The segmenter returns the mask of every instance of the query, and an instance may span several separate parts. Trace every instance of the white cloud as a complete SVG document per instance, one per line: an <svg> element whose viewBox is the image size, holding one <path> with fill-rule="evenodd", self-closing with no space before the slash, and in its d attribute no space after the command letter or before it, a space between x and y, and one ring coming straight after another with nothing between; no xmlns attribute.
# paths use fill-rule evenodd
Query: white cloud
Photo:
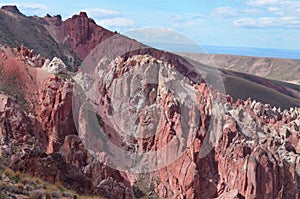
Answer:
<svg viewBox="0 0 300 199"><path fill-rule="evenodd" d="M252 6L260 7L261 11L264 11L264 15L257 16L253 15L248 18L241 18L233 22L236 27L249 28L277 28L300 29L300 1L296 0L249 0L245 3Z"/></svg>
<svg viewBox="0 0 300 199"><path fill-rule="evenodd" d="M20 8L21 7L25 9L43 9L41 10L45 9L48 9L45 5L41 4L20 4Z"/></svg>
<svg viewBox="0 0 300 199"><path fill-rule="evenodd" d="M282 1L278 3L278 4L270 6L267 8L270 13L283 16L292 15L296 16L300 16L300 2L298 1Z"/></svg>
<svg viewBox="0 0 300 199"><path fill-rule="evenodd" d="M249 18L242 18L234 21L234 26L239 27L253 27L257 24L256 23L255 19Z"/></svg>
<svg viewBox="0 0 300 199"><path fill-rule="evenodd" d="M263 12L262 11L258 9L244 9L240 11L240 13L245 14L255 14Z"/></svg>
<svg viewBox="0 0 300 199"><path fill-rule="evenodd" d="M88 8L83 10L83 11L87 12L89 16L91 16L97 18L110 17L115 16L119 16L120 14L120 12L115 10L111 10L99 8Z"/></svg>
<svg viewBox="0 0 300 199"><path fill-rule="evenodd" d="M252 18L242 18L235 21L234 20L234 24L236 27L247 28L285 28L296 29L300 29L300 18L291 16L292 17L265 17L256 19Z"/></svg>
<svg viewBox="0 0 300 199"><path fill-rule="evenodd" d="M109 28L115 27L118 28L124 28L135 27L135 25L134 21L131 20L126 18L122 18L118 17L120 18L103 19L99 21L99 25Z"/></svg>
<svg viewBox="0 0 300 199"><path fill-rule="evenodd" d="M142 28L138 29L134 29L124 33L126 35L139 41L146 43L161 43L180 44L191 45L195 45L195 42L193 41L188 37L180 33L170 29L162 28Z"/></svg>
<svg viewBox="0 0 300 199"><path fill-rule="evenodd" d="M178 15L174 16L172 16L170 17L170 21L172 21L172 26L170 26L174 29L186 28L190 28L194 26L196 26L203 25L206 21L207 23L207 17L208 16L200 15L189 17Z"/></svg>
<svg viewBox="0 0 300 199"><path fill-rule="evenodd" d="M279 2L276 0L249 0L245 3L252 6L258 6L256 7L264 6L273 5Z"/></svg>
<svg viewBox="0 0 300 199"><path fill-rule="evenodd" d="M210 15L210 16L217 17L230 18L238 16L245 14L254 14L261 13L261 10L252 8L242 9L238 9L231 7L218 7L214 9L213 9Z"/></svg>
<svg viewBox="0 0 300 199"><path fill-rule="evenodd" d="M280 15L284 15L284 13L279 7L275 6L270 6L269 8L268 6L268 11L274 14Z"/></svg>
<svg viewBox="0 0 300 199"><path fill-rule="evenodd" d="M20 4L19 7L20 11L23 12L28 15L33 15L42 16L48 13L50 10L49 8L42 4Z"/></svg>
<svg viewBox="0 0 300 199"><path fill-rule="evenodd" d="M237 15L238 13L238 12L235 8L229 7L218 7L214 9L213 9L211 13L212 16L230 17L233 17Z"/></svg>

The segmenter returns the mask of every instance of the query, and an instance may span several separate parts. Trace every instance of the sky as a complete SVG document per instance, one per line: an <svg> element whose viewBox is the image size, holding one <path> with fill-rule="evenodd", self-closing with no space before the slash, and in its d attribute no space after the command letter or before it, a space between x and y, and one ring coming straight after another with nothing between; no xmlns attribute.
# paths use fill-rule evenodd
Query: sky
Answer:
<svg viewBox="0 0 300 199"><path fill-rule="evenodd" d="M146 28L155 28L171 30L180 33L200 45L220 46L229 47L245 47L256 48L279 49L300 50L300 0L191 0L114 0L105 1L93 0L77 1L63 0L1 0L0 5L17 5L19 9L23 14L30 15L44 16L48 13L51 15L61 14L64 20L81 11L86 11L89 17L93 18L98 24L113 31L117 31L123 33L137 29ZM177 41L171 35L167 35L167 41ZM163 30L161 34L165 34Z"/></svg>

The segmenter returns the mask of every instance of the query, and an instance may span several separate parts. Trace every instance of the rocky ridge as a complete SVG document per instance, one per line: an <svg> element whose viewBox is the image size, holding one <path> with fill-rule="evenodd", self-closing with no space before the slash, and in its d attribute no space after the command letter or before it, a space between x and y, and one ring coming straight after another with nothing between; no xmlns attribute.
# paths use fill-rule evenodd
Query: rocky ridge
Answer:
<svg viewBox="0 0 300 199"><path fill-rule="evenodd" d="M205 54L181 53L179 53L183 56L185 56L200 62L204 64L211 65L215 65L222 68L226 69L254 75L269 78L296 84L300 85L300 82L296 74L298 73L299 69L299 60L286 59L263 57L255 57L243 56L227 55L215 54L208 56Z"/></svg>

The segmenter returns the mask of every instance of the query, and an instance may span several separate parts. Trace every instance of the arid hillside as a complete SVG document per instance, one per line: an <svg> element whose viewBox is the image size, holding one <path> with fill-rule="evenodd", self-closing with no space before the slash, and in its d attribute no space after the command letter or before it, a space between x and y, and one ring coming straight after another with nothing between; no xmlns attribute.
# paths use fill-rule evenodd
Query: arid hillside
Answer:
<svg viewBox="0 0 300 199"><path fill-rule="evenodd" d="M211 65L238 72L250 74L280 81L283 81L299 85L300 81L298 75L300 71L300 60L285 59L277 58L252 57L245 56L227 55L214 54L207 56L206 54L186 53L180 53L180 55L190 58L199 62L207 65Z"/></svg>

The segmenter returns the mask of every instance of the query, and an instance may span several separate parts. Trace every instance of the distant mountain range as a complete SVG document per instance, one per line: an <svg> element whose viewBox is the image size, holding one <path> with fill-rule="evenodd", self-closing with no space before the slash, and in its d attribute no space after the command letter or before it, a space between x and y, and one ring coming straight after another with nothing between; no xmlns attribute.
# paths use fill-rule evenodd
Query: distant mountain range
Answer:
<svg viewBox="0 0 300 199"><path fill-rule="evenodd" d="M241 56L225 54L215 54L193 53L178 53L183 56L187 57L204 64L225 69L254 75L271 79L283 81L296 84L300 84L300 80L298 76L300 69L300 60L278 58Z"/></svg>
<svg viewBox="0 0 300 199"><path fill-rule="evenodd" d="M160 43L148 42L150 43L145 43L147 44L154 47L159 49L166 50L174 52L187 53L185 52L196 53L221 54L232 55L246 56L257 57L280 58L287 59L291 59L300 60L300 50L278 49L255 48L245 47L232 47L218 46L214 46L198 44L195 43L194 45L167 43Z"/></svg>

